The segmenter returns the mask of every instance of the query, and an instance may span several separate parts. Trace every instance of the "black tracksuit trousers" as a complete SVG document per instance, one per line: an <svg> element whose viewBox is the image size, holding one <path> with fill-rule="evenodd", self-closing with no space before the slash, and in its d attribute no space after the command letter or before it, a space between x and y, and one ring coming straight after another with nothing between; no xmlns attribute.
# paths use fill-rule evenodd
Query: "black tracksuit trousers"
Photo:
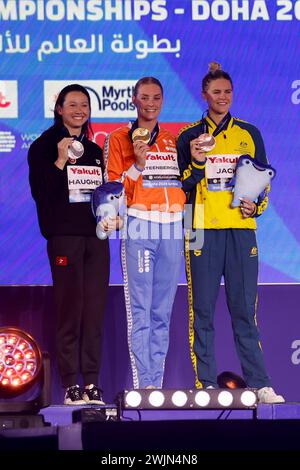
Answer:
<svg viewBox="0 0 300 470"><path fill-rule="evenodd" d="M100 348L105 302L108 289L110 260L108 240L100 240L95 236L54 236L49 239L47 247L52 273L55 305L56 311L56 343L58 366L62 381L62 385L66 388L78 383L78 376L81 372L84 384L98 384L101 352Z"/></svg>

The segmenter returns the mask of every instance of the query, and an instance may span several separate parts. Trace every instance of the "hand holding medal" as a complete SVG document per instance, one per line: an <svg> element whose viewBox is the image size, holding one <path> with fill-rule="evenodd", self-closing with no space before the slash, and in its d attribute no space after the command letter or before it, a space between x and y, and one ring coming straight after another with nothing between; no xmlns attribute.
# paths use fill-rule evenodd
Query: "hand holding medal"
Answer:
<svg viewBox="0 0 300 470"><path fill-rule="evenodd" d="M133 145L134 149L134 153L136 160L136 164L139 170L143 170L145 166L146 162L146 155L149 148L148 144L151 139L151 134L149 130L145 128L138 128L133 131L132 136Z"/></svg>
<svg viewBox="0 0 300 470"><path fill-rule="evenodd" d="M68 148L68 155L70 163L76 163L76 160L83 156L84 150L84 148L81 142L77 140L73 140L73 141L69 147Z"/></svg>
<svg viewBox="0 0 300 470"><path fill-rule="evenodd" d="M206 157L205 153L210 151L214 148L216 144L214 136L207 133L205 133L200 135L196 138L191 141L190 142L190 149L192 158L196 161L200 163L204 163L206 159Z"/></svg>
<svg viewBox="0 0 300 470"><path fill-rule="evenodd" d="M150 142L151 138L151 134L149 130L148 129L139 127L134 130L132 134L132 140L133 142L137 142L140 141L146 143L144 144L148 144Z"/></svg>

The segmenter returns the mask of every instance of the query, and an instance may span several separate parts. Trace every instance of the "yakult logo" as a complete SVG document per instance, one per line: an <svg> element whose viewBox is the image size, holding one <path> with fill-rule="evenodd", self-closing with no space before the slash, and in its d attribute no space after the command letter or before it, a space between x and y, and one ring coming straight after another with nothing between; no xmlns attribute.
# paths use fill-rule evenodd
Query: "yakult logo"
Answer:
<svg viewBox="0 0 300 470"><path fill-rule="evenodd" d="M92 118L136 118L135 108L132 102L133 90L136 80L109 80L105 81L97 80L74 80L70 81L54 81L48 80L44 81L44 112L46 118L53 118L53 112L56 99L59 93L64 87L73 83L77 83L85 87L89 93L91 100Z"/></svg>
<svg viewBox="0 0 300 470"><path fill-rule="evenodd" d="M154 153L148 153L146 157L147 160L162 161L177 161L177 160L175 156L171 154L167 154L163 153L164 154Z"/></svg>
<svg viewBox="0 0 300 470"><path fill-rule="evenodd" d="M70 173L76 175L92 175L101 176L102 174L102 173L101 169L95 168L91 169L83 168L85 167L80 168L70 167Z"/></svg>
<svg viewBox="0 0 300 470"><path fill-rule="evenodd" d="M13 80L9 80L5 81L1 80L0 83L0 118L18 118L18 98L17 85L17 81Z"/></svg>
<svg viewBox="0 0 300 470"><path fill-rule="evenodd" d="M221 163L231 163L236 164L238 157L239 156L229 157L215 157L209 156L208 158L209 162L218 164Z"/></svg>

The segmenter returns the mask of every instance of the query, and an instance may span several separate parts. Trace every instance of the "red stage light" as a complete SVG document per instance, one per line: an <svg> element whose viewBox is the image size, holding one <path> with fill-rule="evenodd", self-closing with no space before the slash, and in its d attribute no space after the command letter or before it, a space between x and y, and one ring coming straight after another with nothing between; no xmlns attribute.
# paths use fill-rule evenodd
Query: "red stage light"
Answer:
<svg viewBox="0 0 300 470"><path fill-rule="evenodd" d="M25 392L35 383L41 371L42 365L42 354L36 342L28 333L13 327L4 327L0 329L0 397L4 398L16 396Z"/></svg>

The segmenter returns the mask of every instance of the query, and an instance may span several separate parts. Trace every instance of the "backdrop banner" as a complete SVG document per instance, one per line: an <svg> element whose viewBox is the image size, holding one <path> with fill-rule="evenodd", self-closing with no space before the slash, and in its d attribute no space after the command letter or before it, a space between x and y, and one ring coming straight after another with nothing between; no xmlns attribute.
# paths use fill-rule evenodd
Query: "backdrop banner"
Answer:
<svg viewBox="0 0 300 470"><path fill-rule="evenodd" d="M255 124L261 131L265 141L269 161L277 171L270 197L270 207L259 221L260 283L294 283L300 281L300 241L299 218L294 210L294 201L300 201L299 128L300 79L298 69L300 1L280 0L35 0L0 0L0 175L1 179L0 256L1 261L0 284L49 284L51 280L44 241L39 233L35 207L29 191L27 153L30 144L52 123L54 102L59 90L67 84L77 82L87 87L91 97L95 141L101 144L106 133L136 116L132 101L133 84L143 76L152 75L160 79L165 89L164 103L161 119L175 134L185 123L199 120L206 108L201 98L201 79L206 74L209 62L216 59L232 77L234 85L233 115ZM111 240L112 264L111 283L120 283L119 240ZM181 282L186 282L183 268Z"/></svg>

